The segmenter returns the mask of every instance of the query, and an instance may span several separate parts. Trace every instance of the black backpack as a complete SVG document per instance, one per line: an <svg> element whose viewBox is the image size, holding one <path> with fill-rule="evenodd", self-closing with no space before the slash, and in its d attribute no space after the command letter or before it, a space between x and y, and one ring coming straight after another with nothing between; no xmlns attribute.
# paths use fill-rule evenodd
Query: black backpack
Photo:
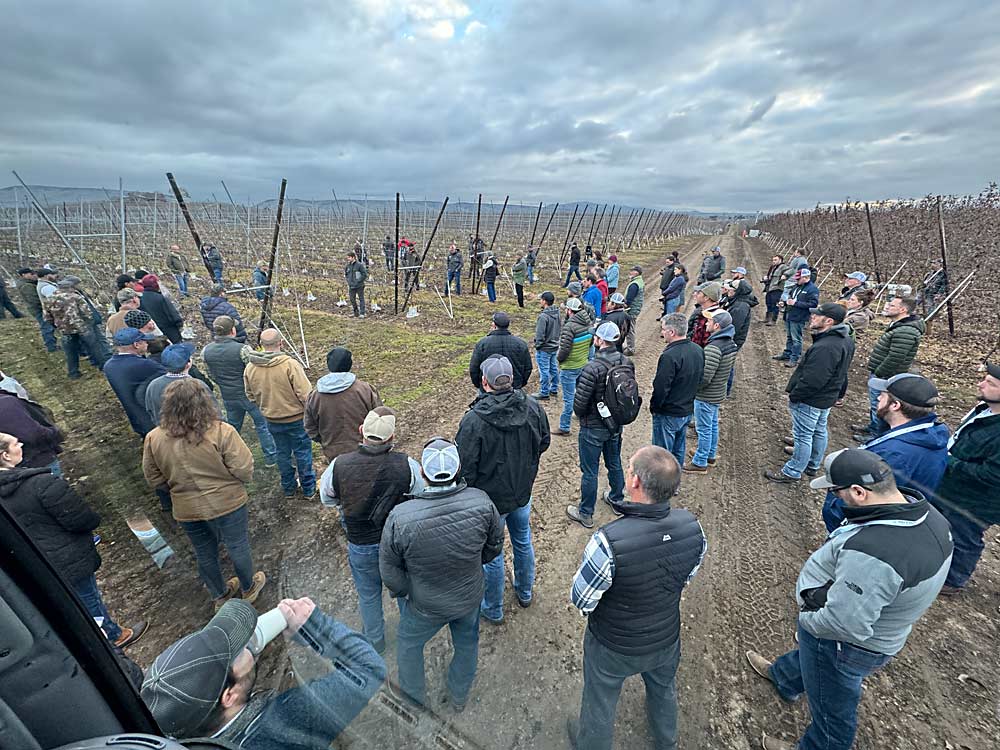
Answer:
<svg viewBox="0 0 1000 750"><path fill-rule="evenodd" d="M611 415L607 416L601 415L605 423L613 422L608 425L610 429L615 430L636 420L643 402L635 374L634 366L630 363L624 363L609 367L605 377L605 388L602 401ZM598 409L601 411L599 402Z"/></svg>

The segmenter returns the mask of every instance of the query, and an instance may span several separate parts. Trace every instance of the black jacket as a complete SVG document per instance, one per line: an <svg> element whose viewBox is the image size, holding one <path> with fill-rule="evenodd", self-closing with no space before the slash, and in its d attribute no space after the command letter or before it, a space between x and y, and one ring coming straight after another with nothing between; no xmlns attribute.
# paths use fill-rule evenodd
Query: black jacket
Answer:
<svg viewBox="0 0 1000 750"><path fill-rule="evenodd" d="M480 388L482 383L481 363L491 355L498 354L506 357L511 361L514 376L513 389L519 389L524 387L530 377L532 370L532 358L527 343L522 339L512 335L508 329L499 328L489 333L476 344L470 361L469 370L470 379L475 387Z"/></svg>
<svg viewBox="0 0 1000 750"><path fill-rule="evenodd" d="M183 323L183 319L174 305L159 292L151 291L144 291L140 299L140 309L147 312L166 337L173 343L180 343L182 339L180 329Z"/></svg>
<svg viewBox="0 0 1000 750"><path fill-rule="evenodd" d="M528 503L538 468L540 456L550 445L550 431L547 416L539 403L519 390L485 393L478 397L461 420L456 437L456 441L462 465L462 476L469 485L487 493L502 516Z"/></svg>
<svg viewBox="0 0 1000 750"><path fill-rule="evenodd" d="M732 317L735 330L734 342L741 349L748 336L751 320L751 308L759 304L750 284L742 279L736 294L728 302L725 307Z"/></svg>
<svg viewBox="0 0 1000 750"><path fill-rule="evenodd" d="M602 323L613 322L618 326L621 335L615 345L616 350L622 353L627 335L634 323L633 319L629 317L626 310L622 309L606 312L602 319Z"/></svg>
<svg viewBox="0 0 1000 750"><path fill-rule="evenodd" d="M67 582L72 584L90 576L99 568L101 561L94 544L92 532L100 523L101 519L73 489L66 481L51 474L48 468L16 468L0 472L0 501Z"/></svg>
<svg viewBox="0 0 1000 750"><path fill-rule="evenodd" d="M588 619L589 631L606 647L625 656L642 656L671 647L680 637L680 599L684 587L701 562L705 549L705 538L698 520L687 510L671 507L666 503L647 505L623 501L616 506L625 515L600 529L611 548L614 564L613 581Z"/></svg>
<svg viewBox="0 0 1000 750"><path fill-rule="evenodd" d="M215 320L220 316L225 315L233 318L236 326L236 340L242 343L246 341L247 334L239 312L225 297L214 297L210 296L200 301L200 311L205 327L212 333ZM266 284L266 280L262 284Z"/></svg>
<svg viewBox="0 0 1000 750"><path fill-rule="evenodd" d="M392 445L374 446L362 444L357 451L336 456L331 478L341 508L345 531L350 542L357 545L377 544L380 540L383 527L389 514L394 507L407 499L412 479L408 457L403 453L392 450Z"/></svg>
<svg viewBox="0 0 1000 750"><path fill-rule="evenodd" d="M693 414L693 402L702 380L704 368L704 350L687 338L667 345L659 358L653 384L653 390L650 402L650 413L670 416L689 416Z"/></svg>
<svg viewBox="0 0 1000 750"><path fill-rule="evenodd" d="M579 266L581 259L581 254L577 246L573 246L570 251L569 264L571 266Z"/></svg>
<svg viewBox="0 0 1000 750"><path fill-rule="evenodd" d="M38 403L20 398L15 394L0 390L0 429L17 438L23 443L23 455L21 468L34 468L45 467L52 463L62 450L63 433L51 423L43 407Z"/></svg>
<svg viewBox="0 0 1000 750"><path fill-rule="evenodd" d="M595 428L607 428L606 424L597 411L597 403L604 400L605 390L605 379L611 367L622 364L634 366L631 361L615 348L611 347L597 351L593 360L587 363L578 375L573 405L573 410L580 422L580 427Z"/></svg>
<svg viewBox="0 0 1000 750"><path fill-rule="evenodd" d="M838 324L826 331L813 336L813 342L789 380L786 389L791 403L802 403L821 409L832 407L843 391L855 347L848 325Z"/></svg>

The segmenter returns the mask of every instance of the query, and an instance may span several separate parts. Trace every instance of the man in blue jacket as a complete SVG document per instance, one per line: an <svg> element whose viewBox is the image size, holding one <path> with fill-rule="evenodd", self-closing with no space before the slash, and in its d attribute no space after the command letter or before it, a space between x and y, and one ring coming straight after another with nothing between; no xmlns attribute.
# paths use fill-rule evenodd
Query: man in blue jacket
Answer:
<svg viewBox="0 0 1000 750"><path fill-rule="evenodd" d="M785 350L772 358L781 361L789 368L796 367L802 352L803 333L810 316L810 309L817 307L819 299L819 289L811 280L811 271L804 267L795 273L795 285L790 291L786 300L778 303L783 308L787 334Z"/></svg>
<svg viewBox="0 0 1000 750"><path fill-rule="evenodd" d="M939 420L933 408L940 401L937 389L929 379L914 374L904 373L888 379L871 381L882 391L878 401L878 416L887 422L890 429L879 437L871 439L859 446L880 456L892 469L898 486L917 490L931 501L946 469L949 428ZM823 519L829 532L844 522L844 502L832 492L828 492L823 508Z"/></svg>
<svg viewBox="0 0 1000 750"><path fill-rule="evenodd" d="M115 333L113 341L117 351L104 365L103 371L123 407L133 429L142 438L156 426L145 408L145 391L150 381L166 373L166 369L159 363L145 357L148 347L148 342L156 337L143 333L136 328L126 327Z"/></svg>
<svg viewBox="0 0 1000 750"><path fill-rule="evenodd" d="M597 320L600 321L602 316L603 298L600 288L597 285L597 277L592 274L588 274L584 280L584 290L582 295L582 299L585 303L589 303L594 309Z"/></svg>

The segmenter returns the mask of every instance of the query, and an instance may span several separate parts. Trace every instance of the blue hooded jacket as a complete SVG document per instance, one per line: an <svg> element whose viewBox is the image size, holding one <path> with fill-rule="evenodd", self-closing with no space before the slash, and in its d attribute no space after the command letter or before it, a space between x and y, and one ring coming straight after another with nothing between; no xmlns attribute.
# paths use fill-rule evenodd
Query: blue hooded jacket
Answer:
<svg viewBox="0 0 1000 750"><path fill-rule="evenodd" d="M581 297L584 302L588 302L593 306L597 318L600 320L601 316L603 297L600 288L595 285L583 291Z"/></svg>
<svg viewBox="0 0 1000 750"><path fill-rule="evenodd" d="M943 477L948 459L947 447L950 431L946 425L938 421L937 415L932 413L926 417L910 421L885 433L881 436L859 446L880 456L892 469L897 486L915 489L929 499L934 498L934 493ZM843 501L828 491L823 508L823 517L828 531L832 531L844 521ZM930 426L906 432L915 427L924 425Z"/></svg>

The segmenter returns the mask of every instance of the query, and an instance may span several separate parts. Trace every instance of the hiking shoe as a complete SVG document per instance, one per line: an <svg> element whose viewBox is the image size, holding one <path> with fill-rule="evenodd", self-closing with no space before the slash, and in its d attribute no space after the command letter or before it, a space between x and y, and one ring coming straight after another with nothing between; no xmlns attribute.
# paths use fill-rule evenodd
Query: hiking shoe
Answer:
<svg viewBox="0 0 1000 750"><path fill-rule="evenodd" d="M945 584L939 592L939 595L948 597L958 595L964 591L964 587L958 587Z"/></svg>
<svg viewBox="0 0 1000 750"><path fill-rule="evenodd" d="M533 599L524 600L519 597L515 597L519 606L523 608L528 608L531 606Z"/></svg>
<svg viewBox="0 0 1000 750"><path fill-rule="evenodd" d="M696 465L691 462L688 462L681 467L684 473L701 474L706 474L708 471L708 466L703 467Z"/></svg>
<svg viewBox="0 0 1000 750"><path fill-rule="evenodd" d="M803 473L810 477L815 477L818 473L818 469L812 468L807 467Z"/></svg>
<svg viewBox="0 0 1000 750"><path fill-rule="evenodd" d="M795 483L801 480L794 478L787 475L780 471L776 472L769 470L764 470L764 477L769 480L778 483Z"/></svg>
<svg viewBox="0 0 1000 750"><path fill-rule="evenodd" d="M593 520L592 516L582 514L579 510L578 506L574 505L568 505L566 509L566 514L570 519L579 523L584 527L588 529L593 528Z"/></svg>
<svg viewBox="0 0 1000 750"><path fill-rule="evenodd" d="M253 576L252 580L253 582L250 590L242 592L242 599L248 603L253 604L258 597L261 590L264 586L266 582L266 576L264 572L258 571Z"/></svg>
<svg viewBox="0 0 1000 750"><path fill-rule="evenodd" d="M605 491L602 497L603 500L612 511L616 515L620 517L624 515L622 511L610 500L610 489Z"/></svg>
<svg viewBox="0 0 1000 750"><path fill-rule="evenodd" d="M794 446L788 446L786 445L783 450L784 450L784 453L790 456L794 455L795 449L794 451Z"/></svg>
<svg viewBox="0 0 1000 750"><path fill-rule="evenodd" d="M144 621L139 621L131 627L122 628L119 638L115 641L114 645L119 648L123 649L139 640L148 628L148 622Z"/></svg>
<svg viewBox="0 0 1000 750"><path fill-rule="evenodd" d="M534 393L530 395L537 400L549 400L549 394L545 394L538 392L540 393Z"/></svg>
<svg viewBox="0 0 1000 750"><path fill-rule="evenodd" d="M779 355L772 356L771 359L775 361L788 361L789 358L787 356L779 354Z"/></svg>
<svg viewBox="0 0 1000 750"><path fill-rule="evenodd" d="M770 674L770 669L774 664L755 651L747 651L745 653L747 660L755 673L773 684L773 680Z"/></svg>
<svg viewBox="0 0 1000 750"><path fill-rule="evenodd" d="M784 445L794 447L794 439L795 438L786 436L782 438Z"/></svg>
<svg viewBox="0 0 1000 750"><path fill-rule="evenodd" d="M766 734L762 734L762 745L763 750L795 750L796 745L791 744L769 736Z"/></svg>

